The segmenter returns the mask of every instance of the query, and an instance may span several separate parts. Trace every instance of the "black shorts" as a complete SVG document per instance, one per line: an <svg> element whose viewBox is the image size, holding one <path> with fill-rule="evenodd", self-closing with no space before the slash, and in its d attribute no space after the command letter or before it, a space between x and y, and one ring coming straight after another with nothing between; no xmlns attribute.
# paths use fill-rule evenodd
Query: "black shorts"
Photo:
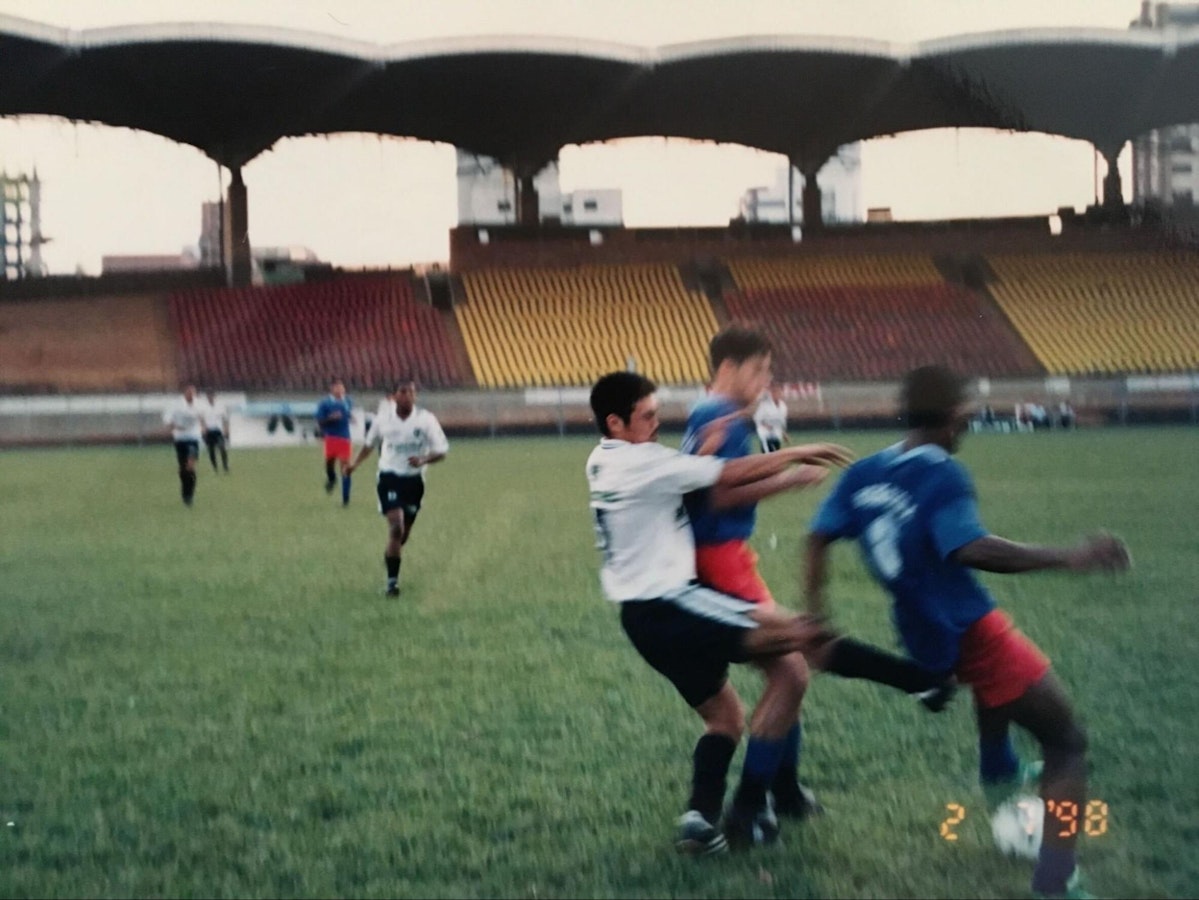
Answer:
<svg viewBox="0 0 1199 900"><path fill-rule="evenodd" d="M174 441L174 446L178 463L181 466L185 465L188 460L194 460L199 458L199 441L195 440Z"/></svg>
<svg viewBox="0 0 1199 900"><path fill-rule="evenodd" d="M758 605L695 584L676 594L657 599L621 602L621 624L626 634L640 654L651 666L667 678L690 706L697 707L719 692L727 679L729 663L746 663L749 658L744 645L744 634L758 625L751 615Z"/></svg>
<svg viewBox="0 0 1199 900"><path fill-rule="evenodd" d="M212 429L204 431L204 440L206 447L210 448L223 446L224 442L224 432L220 429Z"/></svg>
<svg viewBox="0 0 1199 900"><path fill-rule="evenodd" d="M379 472L377 480L377 491L379 511L384 515L397 508L402 509L408 525L414 522L420 509L425 488L423 476L402 476L389 472Z"/></svg>

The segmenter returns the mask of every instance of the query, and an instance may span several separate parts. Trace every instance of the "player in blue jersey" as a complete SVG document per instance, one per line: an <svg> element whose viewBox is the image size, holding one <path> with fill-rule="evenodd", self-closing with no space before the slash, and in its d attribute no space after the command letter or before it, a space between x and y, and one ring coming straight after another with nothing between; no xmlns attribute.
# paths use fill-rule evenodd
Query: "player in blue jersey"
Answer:
<svg viewBox="0 0 1199 900"><path fill-rule="evenodd" d="M1006 574L1054 568L1075 572L1122 571L1131 565L1127 548L1119 539L1102 533L1069 548L1018 544L990 534L980 522L971 477L953 458L973 412L964 380L943 367L929 366L912 371L904 378L900 410L910 429L903 441L850 466L821 506L812 525L807 548L806 604L809 614L824 616L828 546L839 539L856 538L872 576L891 594L893 619L908 654L930 672L953 673L973 690L979 735L980 777L991 804L1021 784L1026 774L1008 736L1010 723L1016 723L1037 738L1042 751L1041 795L1045 800L1044 838L1031 886L1039 896L1084 896L1074 859L1077 829L1063 828L1063 820L1077 815L1086 803L1086 739L1066 693L1044 654L1018 630L969 570L973 569Z"/></svg>
<svg viewBox="0 0 1199 900"><path fill-rule="evenodd" d="M351 474L347 470L351 462L352 449L350 429L353 409L352 399L347 396L344 383L339 377L332 377L329 383L329 394L318 403L315 413L315 418L323 436L326 478L325 491L331 494L337 483L335 464L340 467L342 503L348 506L351 490Z"/></svg>
<svg viewBox="0 0 1199 900"><path fill-rule="evenodd" d="M718 486L688 495L686 501L696 545L696 568L700 583L768 610L776 603L757 569L758 558L748 543L756 524L756 503L764 498L806 486L794 468L750 485L731 487ZM755 455L753 410L771 378L771 343L757 330L733 325L714 335L708 348L712 375L708 395L691 409L683 442L684 452L734 459ZM724 822L730 840L737 842L737 831L761 813L754 808L768 801L776 813L799 819L819 808L812 793L799 783L797 770L802 740L798 703L791 721L781 734L751 735L745 765L773 773L768 781L769 801L743 789L755 781L744 777ZM845 677L870 679L922 696L930 710L942 709L952 694L952 678L926 671L908 661L840 635L811 656L812 665ZM707 728L695 750L694 798L722 796L727 770L744 726L740 708L717 720L705 718ZM796 653L755 663L766 678L765 696L786 691L802 699L809 681L808 660ZM832 460L817 455L830 445L807 445L812 462L843 464L849 460L848 451L836 447L841 456ZM705 818L711 820L711 809L700 809Z"/></svg>

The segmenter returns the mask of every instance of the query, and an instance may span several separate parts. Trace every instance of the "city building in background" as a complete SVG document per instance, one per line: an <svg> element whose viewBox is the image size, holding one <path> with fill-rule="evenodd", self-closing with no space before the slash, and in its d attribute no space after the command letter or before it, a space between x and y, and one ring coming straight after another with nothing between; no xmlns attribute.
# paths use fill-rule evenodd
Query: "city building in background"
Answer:
<svg viewBox="0 0 1199 900"><path fill-rule="evenodd" d="M6 172L0 173L0 195L2 199L2 211L0 217L0 252L4 265L3 280L17 280L45 275L46 271L41 255L41 247L46 241L41 232L41 183L35 168L32 176L21 174L10 176Z"/></svg>
<svg viewBox="0 0 1199 900"><path fill-rule="evenodd" d="M497 160L457 149L458 225L500 226L517 224L517 181L512 172ZM551 162L533 178L538 202L538 219L541 223L574 226L603 226L618 227L623 225L622 192L618 189L585 189L563 194L559 184L559 170L556 162Z"/></svg>
<svg viewBox="0 0 1199 900"><path fill-rule="evenodd" d="M861 184L861 145L854 143L843 147L826 163L817 176L817 182L821 190L821 205L825 224L842 224L863 222L864 218ZM740 217L748 223L803 224L802 196L804 177L797 168L790 172L785 165L777 170L774 184L768 187L749 188L742 196L740 204ZM793 215L789 214L788 205L789 197L793 208Z"/></svg>
<svg viewBox="0 0 1199 900"><path fill-rule="evenodd" d="M1133 205L1147 212L1155 210L1163 216L1183 216L1189 218L1195 215L1195 197L1199 190L1199 123L1174 125L1148 132L1132 140ZM1166 30L1199 26L1199 3L1156 3L1144 0L1139 17L1129 24L1132 29Z"/></svg>

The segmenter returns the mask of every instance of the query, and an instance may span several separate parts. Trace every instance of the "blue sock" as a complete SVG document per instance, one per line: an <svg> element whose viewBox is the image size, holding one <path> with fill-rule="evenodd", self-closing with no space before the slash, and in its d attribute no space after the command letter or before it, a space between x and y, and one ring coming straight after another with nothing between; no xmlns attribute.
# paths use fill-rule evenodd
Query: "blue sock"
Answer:
<svg viewBox="0 0 1199 900"><path fill-rule="evenodd" d="M1051 846L1043 841L1032 880L1032 891L1042 894L1061 894L1065 892L1067 883L1075 868L1076 858L1074 847Z"/></svg>
<svg viewBox="0 0 1199 900"><path fill-rule="evenodd" d="M802 725L798 722L784 735L782 751L776 775L771 784L771 789L777 798L784 795L790 799L798 794L798 767L802 743Z"/></svg>
<svg viewBox="0 0 1199 900"><path fill-rule="evenodd" d="M734 799L734 804L744 809L760 809L765 803L766 794L779 769L787 738L772 740L759 737L751 737L748 742L740 784Z"/></svg>
<svg viewBox="0 0 1199 900"><path fill-rule="evenodd" d="M1009 735L1005 734L999 738L988 738L980 736L979 744L980 752L980 780L984 785L1011 781L1019 772L1019 759L1014 749Z"/></svg>
<svg viewBox="0 0 1199 900"><path fill-rule="evenodd" d="M343 475L341 481L342 495L343 503L348 503L350 498L351 484L351 476Z"/></svg>

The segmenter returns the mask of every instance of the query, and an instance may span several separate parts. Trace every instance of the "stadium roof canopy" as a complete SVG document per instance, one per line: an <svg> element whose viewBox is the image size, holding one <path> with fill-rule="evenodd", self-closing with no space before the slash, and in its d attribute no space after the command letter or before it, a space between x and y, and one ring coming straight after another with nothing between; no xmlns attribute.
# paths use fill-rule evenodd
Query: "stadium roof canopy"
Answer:
<svg viewBox="0 0 1199 900"><path fill-rule="evenodd" d="M530 174L566 146L623 137L658 135L736 143L788 155L806 171L815 169L842 144L871 137L937 127L972 126L1051 133L1089 141L1108 155L1148 129L1199 120L1199 31L1041 29L964 35L911 44L804 36L741 37L652 48L557 38L481 37L383 45L273 27L212 24L144 25L74 31L0 15L0 116L45 115L139 129L195 146L219 163L238 168L285 136L366 131L443 142L499 159Z"/></svg>

